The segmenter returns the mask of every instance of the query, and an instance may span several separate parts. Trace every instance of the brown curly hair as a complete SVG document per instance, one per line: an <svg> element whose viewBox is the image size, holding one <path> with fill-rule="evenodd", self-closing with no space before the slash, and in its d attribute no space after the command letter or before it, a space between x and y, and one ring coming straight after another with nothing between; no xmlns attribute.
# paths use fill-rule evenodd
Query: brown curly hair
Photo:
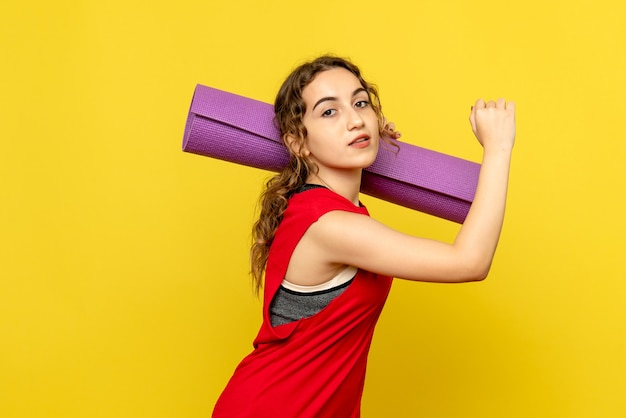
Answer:
<svg viewBox="0 0 626 418"><path fill-rule="evenodd" d="M306 111L306 107L302 97L303 90L310 84L319 73L336 68L343 68L355 75L369 96L371 105L377 115L380 135L385 139L385 122L376 86L365 81L362 77L359 68L346 59L329 55L325 55L297 67L286 79L279 90L274 103L275 120L280 131L283 143L289 151L290 159L284 169L269 180L260 198L260 215L252 230L251 263L251 273L254 291L259 294L271 244L288 202L289 197L305 183L310 173L317 173L317 166L302 152L307 136L307 132L302 120ZM292 143L288 144L288 137L292 139Z"/></svg>

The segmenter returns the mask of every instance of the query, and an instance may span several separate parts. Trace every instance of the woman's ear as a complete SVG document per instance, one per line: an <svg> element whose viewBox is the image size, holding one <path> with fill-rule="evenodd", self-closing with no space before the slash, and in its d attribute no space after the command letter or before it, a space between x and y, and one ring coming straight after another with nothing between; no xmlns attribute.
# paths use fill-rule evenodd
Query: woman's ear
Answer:
<svg viewBox="0 0 626 418"><path fill-rule="evenodd" d="M292 153L299 157L308 157L310 154L310 152L306 146L305 141L301 140L295 136L291 134L286 134L285 141Z"/></svg>

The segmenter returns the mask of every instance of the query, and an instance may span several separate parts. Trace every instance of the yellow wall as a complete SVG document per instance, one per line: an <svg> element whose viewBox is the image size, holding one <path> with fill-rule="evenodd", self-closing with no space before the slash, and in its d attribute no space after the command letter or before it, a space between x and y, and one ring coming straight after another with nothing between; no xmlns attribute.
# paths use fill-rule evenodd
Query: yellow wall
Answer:
<svg viewBox="0 0 626 418"><path fill-rule="evenodd" d="M363 417L626 417L626 300L624 166L626 155L626 8L623 1L364 1L359 2L233 1L140 2L135 0L31 2L3 0L0 7L0 414L1 418L36 417L206 417L236 364L249 351L259 323L260 304L252 295L247 278L247 246L257 198L265 172L180 152L181 137L193 89L197 82L269 102L291 67L324 51L352 57L380 87L386 112L411 143L477 161L481 152L466 122L470 106L478 96L514 98L518 106L518 131L507 220L491 278L480 284L446 286L396 281L373 343L363 404ZM364 196L373 216L405 231L448 241L459 226Z"/></svg>

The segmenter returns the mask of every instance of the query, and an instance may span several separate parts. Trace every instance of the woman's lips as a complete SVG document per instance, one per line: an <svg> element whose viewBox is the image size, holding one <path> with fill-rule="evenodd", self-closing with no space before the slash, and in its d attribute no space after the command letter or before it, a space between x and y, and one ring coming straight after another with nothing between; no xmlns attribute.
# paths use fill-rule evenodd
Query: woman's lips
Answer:
<svg viewBox="0 0 626 418"><path fill-rule="evenodd" d="M368 147L370 140L369 136L365 135L361 135L357 137L351 142L350 142L349 146L360 148Z"/></svg>

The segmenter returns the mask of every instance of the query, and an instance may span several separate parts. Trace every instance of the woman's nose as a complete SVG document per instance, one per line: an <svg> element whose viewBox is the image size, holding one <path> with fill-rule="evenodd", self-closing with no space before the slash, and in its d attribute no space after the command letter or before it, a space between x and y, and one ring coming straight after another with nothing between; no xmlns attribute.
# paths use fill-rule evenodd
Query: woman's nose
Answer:
<svg viewBox="0 0 626 418"><path fill-rule="evenodd" d="M356 128L360 128L364 126L364 121L360 114L355 110L353 108L350 113L348 115L348 129L351 130Z"/></svg>

